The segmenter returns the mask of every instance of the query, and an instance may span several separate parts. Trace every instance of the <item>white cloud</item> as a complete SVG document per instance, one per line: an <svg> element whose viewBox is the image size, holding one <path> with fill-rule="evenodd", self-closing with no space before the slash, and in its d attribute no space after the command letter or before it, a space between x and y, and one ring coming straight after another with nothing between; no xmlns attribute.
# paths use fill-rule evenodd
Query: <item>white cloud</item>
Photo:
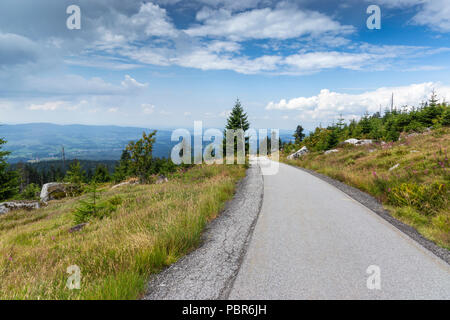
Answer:
<svg viewBox="0 0 450 320"><path fill-rule="evenodd" d="M366 0L366 2L378 3L389 8L394 8L417 7L418 12L411 20L412 23L418 25L427 26L436 31L443 32L443 33L450 32L450 1L446 0Z"/></svg>
<svg viewBox="0 0 450 320"><path fill-rule="evenodd" d="M146 83L140 83L129 75L125 75L125 80L121 82L122 86L127 89L141 89L146 87L149 85Z"/></svg>
<svg viewBox="0 0 450 320"><path fill-rule="evenodd" d="M321 13L313 11L304 11L291 7L279 6L274 9L269 8L255 9L235 14L230 11L223 9L212 11L205 11L201 12L197 15L197 19L203 22L203 24L192 27L184 31L190 36L205 37L223 37L238 41L253 39L287 39L296 38L308 35L318 36L329 33L334 34L348 34L354 32L354 27L342 25L340 23Z"/></svg>
<svg viewBox="0 0 450 320"><path fill-rule="evenodd" d="M424 25L428 26L432 29L441 32L450 32L450 1L446 0L434 0L432 1L427 1L423 6L422 10L417 13L413 20L415 24L420 25Z"/></svg>
<svg viewBox="0 0 450 320"><path fill-rule="evenodd" d="M155 110L155 106L150 104L142 104L141 106L143 110L143 113L149 115L149 114L153 114Z"/></svg>
<svg viewBox="0 0 450 320"><path fill-rule="evenodd" d="M55 111L67 103L63 101L51 101L53 102L48 102L41 104L33 104L28 107L29 110L36 111Z"/></svg>
<svg viewBox="0 0 450 320"><path fill-rule="evenodd" d="M85 78L78 75L68 74L63 76L51 77L46 77L30 76L23 78L17 88L13 88L18 92L24 92L28 94L37 95L45 94L70 96L89 95L127 95L131 93L135 94L139 93L149 85L146 83L141 83L128 75L125 76L123 81L118 85L107 82L101 78L97 77L89 78Z"/></svg>
<svg viewBox="0 0 450 320"><path fill-rule="evenodd" d="M365 65L373 64L375 59L380 59L381 56L365 53L355 53L337 52L331 51L333 52L313 52L304 54L300 54L288 56L285 60L286 64L293 66L299 71L310 71L336 68L340 68L356 70L359 69Z"/></svg>
<svg viewBox="0 0 450 320"><path fill-rule="evenodd" d="M122 46L127 43L138 40L144 40L149 37L176 37L179 32L170 20L166 10L155 4L150 3L142 3L137 14L129 16L116 11L112 11L113 16L106 16L107 21L102 21L96 30L99 40L94 43L94 47L98 48L109 49Z"/></svg>
<svg viewBox="0 0 450 320"><path fill-rule="evenodd" d="M443 99L450 98L450 86L445 86L439 83L427 82L428 83L414 84L408 86L392 87L383 87L373 91L369 91L359 94L351 94L335 92L325 89L321 90L319 94L315 96L294 98L289 100L283 99L278 102L270 102L266 107L267 110L289 110L302 112L297 116L301 119L311 119L324 121L337 118L341 114L349 118L362 116L366 111L373 113L390 106L392 94L394 94L394 105L398 108L404 106L418 106L422 101L426 101L430 96L432 90L435 89L438 95Z"/></svg>

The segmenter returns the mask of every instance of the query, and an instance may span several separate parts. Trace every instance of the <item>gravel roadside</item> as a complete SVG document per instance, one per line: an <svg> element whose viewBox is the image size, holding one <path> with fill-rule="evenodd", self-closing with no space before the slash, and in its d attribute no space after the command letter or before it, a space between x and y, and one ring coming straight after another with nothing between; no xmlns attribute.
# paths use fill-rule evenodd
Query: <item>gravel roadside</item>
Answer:
<svg viewBox="0 0 450 320"><path fill-rule="evenodd" d="M234 198L228 202L224 210L218 218L211 222L204 232L201 246L150 280L144 300L205 300L226 299L240 267L262 204L263 194L263 179L259 166L253 164L247 171L247 175L238 186Z"/></svg>

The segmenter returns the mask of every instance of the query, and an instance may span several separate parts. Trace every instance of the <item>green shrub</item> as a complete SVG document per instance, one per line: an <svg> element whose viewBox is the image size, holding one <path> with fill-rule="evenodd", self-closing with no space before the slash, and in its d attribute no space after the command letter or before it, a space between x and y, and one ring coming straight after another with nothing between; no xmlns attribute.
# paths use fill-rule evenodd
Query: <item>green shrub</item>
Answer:
<svg viewBox="0 0 450 320"><path fill-rule="evenodd" d="M439 211L439 209L443 208L448 198L448 187L444 184L436 182L430 185L420 185L416 183L404 183L392 188L388 194L388 199L389 203L398 206L410 206L418 210L425 215L433 215Z"/></svg>
<svg viewBox="0 0 450 320"><path fill-rule="evenodd" d="M39 199L40 187L36 184L32 183L28 185L27 185L20 195L20 199L29 200L34 200Z"/></svg>
<svg viewBox="0 0 450 320"><path fill-rule="evenodd" d="M100 194L95 183L93 183L90 187L88 198L87 200L80 200L79 205L74 211L74 223L79 224L88 222L92 218L102 219L109 216L116 211L118 206L122 203L122 198L118 196L112 198L107 200L100 201L99 194Z"/></svg>

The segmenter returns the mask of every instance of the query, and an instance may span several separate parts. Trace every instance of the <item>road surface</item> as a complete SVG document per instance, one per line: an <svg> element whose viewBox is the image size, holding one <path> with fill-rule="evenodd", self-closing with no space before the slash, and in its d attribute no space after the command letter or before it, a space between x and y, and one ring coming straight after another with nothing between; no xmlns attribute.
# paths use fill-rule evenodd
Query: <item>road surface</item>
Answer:
<svg viewBox="0 0 450 320"><path fill-rule="evenodd" d="M278 174L264 177L264 197L261 211L246 254L228 297L230 299L450 299L450 269L449 265L370 210L328 183L301 170L281 163Z"/></svg>

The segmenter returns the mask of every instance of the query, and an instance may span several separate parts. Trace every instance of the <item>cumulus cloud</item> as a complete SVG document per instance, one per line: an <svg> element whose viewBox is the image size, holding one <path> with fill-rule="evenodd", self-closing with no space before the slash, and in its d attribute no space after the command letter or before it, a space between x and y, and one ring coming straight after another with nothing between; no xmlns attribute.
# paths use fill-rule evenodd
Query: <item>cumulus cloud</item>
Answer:
<svg viewBox="0 0 450 320"><path fill-rule="evenodd" d="M269 8L255 9L234 14L228 10L222 9L214 11L206 10L199 12L196 18L204 24L194 26L184 31L189 35L199 37L224 37L233 40L264 39L287 39L300 37L308 35L318 36L329 33L338 34L348 34L354 31L354 27L343 25L320 12L300 10L292 7L280 6L274 9Z"/></svg>
<svg viewBox="0 0 450 320"><path fill-rule="evenodd" d="M113 17L106 16L102 22L96 29L99 39L95 44L98 48L108 48L120 46L129 42L139 40L143 40L149 37L167 37L169 38L177 36L179 32L170 20L165 9L155 4L150 3L143 3L136 14L129 16L120 12L112 12Z"/></svg>
<svg viewBox="0 0 450 320"><path fill-rule="evenodd" d="M426 83L414 84L408 86L392 87L383 87L373 91L369 91L359 94L351 94L335 92L328 89L321 90L319 94L314 96L293 98L289 100L283 99L278 102L271 102L267 104L266 109L271 110L299 111L298 117L301 119L310 119L326 121L328 119L335 119L341 114L347 118L356 118L362 116L366 111L373 113L385 108L390 107L392 95L394 93L394 105L398 108L405 106L417 106L422 101L427 101L433 89L435 89L441 99L450 98L450 86L446 86L439 83L427 82Z"/></svg>

